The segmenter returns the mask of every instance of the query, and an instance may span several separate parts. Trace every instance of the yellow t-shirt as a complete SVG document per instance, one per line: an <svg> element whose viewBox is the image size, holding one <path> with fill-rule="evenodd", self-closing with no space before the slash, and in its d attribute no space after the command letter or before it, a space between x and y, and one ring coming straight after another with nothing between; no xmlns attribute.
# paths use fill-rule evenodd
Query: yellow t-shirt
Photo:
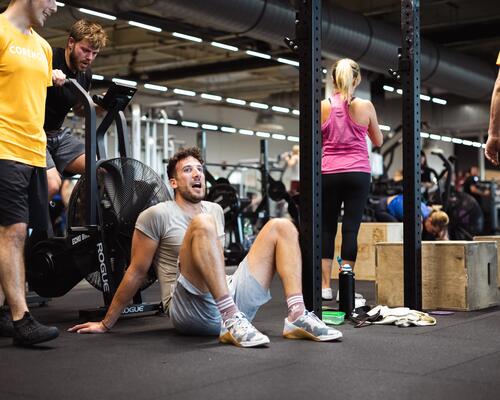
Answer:
<svg viewBox="0 0 500 400"><path fill-rule="evenodd" d="M24 34L13 25L4 15L0 13L0 159L12 160L33 166L46 167L46 136L43 128L47 87L52 85L52 51L50 45L32 29L29 34Z"/></svg>
<svg viewBox="0 0 500 400"><path fill-rule="evenodd" d="M499 66L500 66L500 50L498 55L496 64Z"/></svg>

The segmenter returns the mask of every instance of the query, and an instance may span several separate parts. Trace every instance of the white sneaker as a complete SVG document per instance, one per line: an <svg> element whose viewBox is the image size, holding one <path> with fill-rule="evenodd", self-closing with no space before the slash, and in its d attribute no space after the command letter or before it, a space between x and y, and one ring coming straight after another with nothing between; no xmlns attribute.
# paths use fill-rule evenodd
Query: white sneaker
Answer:
<svg viewBox="0 0 500 400"><path fill-rule="evenodd" d="M366 299L365 299L362 297L355 297L355 308L357 308L362 307L366 305Z"/></svg>
<svg viewBox="0 0 500 400"><path fill-rule="evenodd" d="M283 337L291 339L305 339L317 341L329 341L339 339L343 336L341 332L328 326L313 313L306 310L303 315L293 322L290 322L287 317L284 324Z"/></svg>
<svg viewBox="0 0 500 400"><path fill-rule="evenodd" d="M239 347L252 347L261 346L269 343L270 341L268 337L260 332L249 322L244 313L238 312L231 318L222 323L219 339L220 343L225 343L232 344Z"/></svg>
<svg viewBox="0 0 500 400"><path fill-rule="evenodd" d="M331 288L322 288L322 299L328 301L333 299L333 295L332 290Z"/></svg>

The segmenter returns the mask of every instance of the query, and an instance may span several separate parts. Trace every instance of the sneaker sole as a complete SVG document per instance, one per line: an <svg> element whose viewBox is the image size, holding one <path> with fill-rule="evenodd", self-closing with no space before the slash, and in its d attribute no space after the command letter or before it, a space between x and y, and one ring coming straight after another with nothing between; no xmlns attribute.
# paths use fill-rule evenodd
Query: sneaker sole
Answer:
<svg viewBox="0 0 500 400"><path fill-rule="evenodd" d="M259 341L251 342L244 342L240 343L232 336L230 332L226 332L225 334L219 337L219 341L224 344L231 344L238 347L248 348L253 347L257 347L265 345L271 342L267 337Z"/></svg>
<svg viewBox="0 0 500 400"><path fill-rule="evenodd" d="M339 339L343 337L341 332L332 335L326 336L316 336L300 328L296 328L296 329L283 333L283 337L289 339L303 339L317 341L331 341Z"/></svg>
<svg viewBox="0 0 500 400"><path fill-rule="evenodd" d="M57 333L49 337L48 337L41 339L30 341L24 341L14 338L13 341L13 345L23 347L28 347L37 344L42 343L56 339L59 335L59 331Z"/></svg>

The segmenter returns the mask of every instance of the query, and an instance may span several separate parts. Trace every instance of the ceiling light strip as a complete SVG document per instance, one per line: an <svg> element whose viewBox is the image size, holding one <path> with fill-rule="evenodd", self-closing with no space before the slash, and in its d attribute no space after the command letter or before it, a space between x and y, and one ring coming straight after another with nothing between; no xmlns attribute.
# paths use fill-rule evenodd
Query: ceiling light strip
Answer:
<svg viewBox="0 0 500 400"><path fill-rule="evenodd" d="M79 8L78 10L83 13L91 15L105 19L112 20L114 20L113 21L117 19L117 17L112 15L100 12L85 8Z"/></svg>
<svg viewBox="0 0 500 400"><path fill-rule="evenodd" d="M203 93L199 95L201 98L216 101L222 101L222 97L220 96L207 93Z"/></svg>
<svg viewBox="0 0 500 400"><path fill-rule="evenodd" d="M478 142L457 138L453 138L449 136L444 136L436 134L424 132L420 132L420 136L423 138L427 138L433 140L446 142L456 144L479 148L484 148L485 144Z"/></svg>
<svg viewBox="0 0 500 400"><path fill-rule="evenodd" d="M246 105L246 101L244 100L232 98L226 98L226 102L231 104L242 105Z"/></svg>
<svg viewBox="0 0 500 400"><path fill-rule="evenodd" d="M267 54L262 53L250 50L247 50L246 53L247 54L251 56L252 56L265 59L271 59L271 56Z"/></svg>
<svg viewBox="0 0 500 400"><path fill-rule="evenodd" d="M233 46L218 42L214 42L214 41L210 43L212 46L227 50L232 51L234 52L239 51L238 47Z"/></svg>
<svg viewBox="0 0 500 400"><path fill-rule="evenodd" d="M173 91L174 93L186 96L190 96L191 97L196 96L196 92L193 91L176 88Z"/></svg>
<svg viewBox="0 0 500 400"><path fill-rule="evenodd" d="M202 42L203 41L201 38L190 35L185 34L177 32L173 32L172 35L173 36L182 39L192 41L198 43Z"/></svg>
<svg viewBox="0 0 500 400"><path fill-rule="evenodd" d="M199 128L208 130L212 131L216 131L233 134L238 133L242 135L251 136L255 136L263 138L271 138L277 140L287 140L291 142L299 142L300 140L298 136L282 134L280 133L272 133L263 131L259 131L255 132L253 130L241 128L236 128L229 126L218 126L214 124L208 123L204 123L192 121L180 121L180 127L191 128ZM179 121L174 119L161 119L160 122L165 122L171 125L179 125ZM143 117L144 121L147 119Z"/></svg>
<svg viewBox="0 0 500 400"><path fill-rule="evenodd" d="M137 82L135 81L128 80L119 78L113 78L112 81L116 83L126 85L135 87L136 85L137 87Z"/></svg>
<svg viewBox="0 0 500 400"><path fill-rule="evenodd" d="M281 63L297 67L299 67L300 64L297 61L284 58L280 58L282 57L278 58L277 57L277 61Z"/></svg>
<svg viewBox="0 0 500 400"><path fill-rule="evenodd" d="M268 110L270 106L266 104L262 103L254 102L250 102L249 105L251 107L261 109Z"/></svg>
<svg viewBox="0 0 500 400"><path fill-rule="evenodd" d="M168 88L164 86L152 84L146 83L145 85L144 83L144 88L151 90L159 91L164 92L168 91Z"/></svg>
<svg viewBox="0 0 500 400"><path fill-rule="evenodd" d="M289 113L290 111L290 109L285 107L277 106L273 106L270 108L274 111L282 113Z"/></svg>
<svg viewBox="0 0 500 400"><path fill-rule="evenodd" d="M138 27L144 29L156 32L162 32L162 29L158 27L142 23L134 21L128 21L128 24L132 26Z"/></svg>

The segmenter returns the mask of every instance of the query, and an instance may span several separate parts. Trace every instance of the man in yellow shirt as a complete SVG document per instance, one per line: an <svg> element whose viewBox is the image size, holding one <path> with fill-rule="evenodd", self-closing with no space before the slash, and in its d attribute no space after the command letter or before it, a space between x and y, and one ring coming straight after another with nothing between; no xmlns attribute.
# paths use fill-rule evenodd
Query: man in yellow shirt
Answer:
<svg viewBox="0 0 500 400"><path fill-rule="evenodd" d="M0 334L4 336L12 336L16 345L30 345L54 339L58 336L58 328L41 325L29 314L25 296L25 272L23 252L28 224L33 227L47 229L47 180L45 168L46 164L46 139L43 127L47 87L53 84L60 85L64 83L65 76L52 73L52 52L49 44L34 31L32 27L42 27L49 16L57 11L55 0L11 0L5 12L0 15L0 284L11 312L12 323L3 309L0 314ZM0 291L0 305L4 300L3 295Z"/></svg>
<svg viewBox="0 0 500 400"><path fill-rule="evenodd" d="M490 115L488 135L488 138L485 149L485 157L497 167L499 164L499 159L498 154L500 151L500 69L499 67L498 75L494 87L492 95ZM500 51L497 60L497 65L500 66Z"/></svg>

